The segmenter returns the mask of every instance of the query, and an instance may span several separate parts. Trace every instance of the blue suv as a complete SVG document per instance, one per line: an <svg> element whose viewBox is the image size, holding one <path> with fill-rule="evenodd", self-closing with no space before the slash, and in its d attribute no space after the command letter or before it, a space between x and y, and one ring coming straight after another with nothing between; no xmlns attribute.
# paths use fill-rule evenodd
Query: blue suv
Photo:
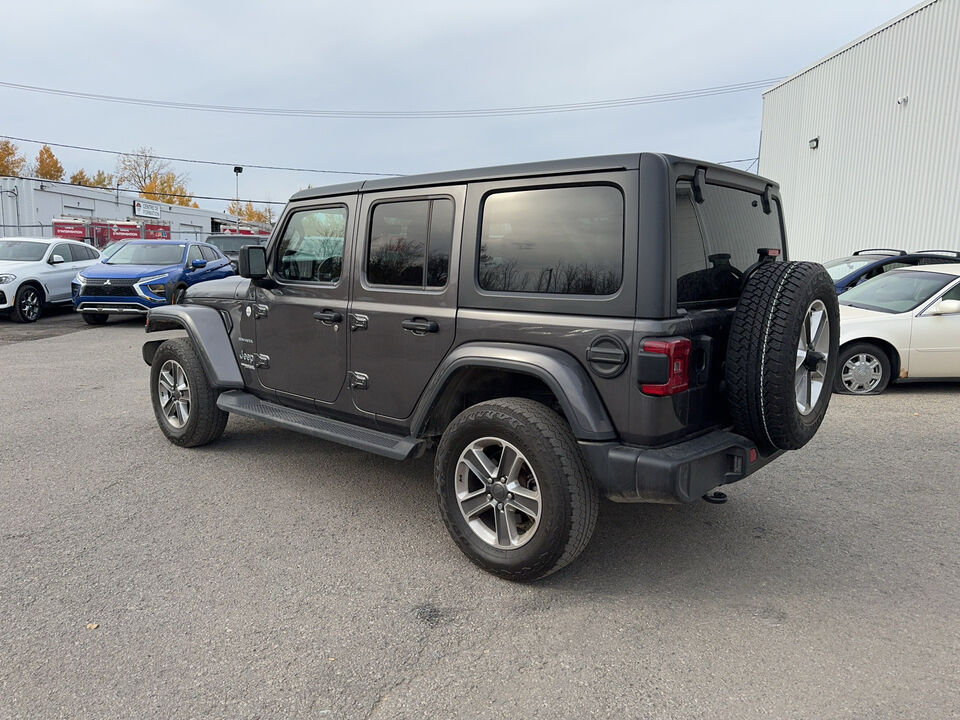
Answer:
<svg viewBox="0 0 960 720"><path fill-rule="evenodd" d="M150 308L179 302L188 287L200 282L228 277L235 274L228 258L215 247L207 243L172 241L140 240L126 243L105 261L82 270L72 281L72 301L74 307L88 324L99 325L106 323L109 314L145 314Z"/></svg>
<svg viewBox="0 0 960 720"><path fill-rule="evenodd" d="M841 294L852 287L888 271L910 266L950 263L956 263L960 257L960 252L952 250L922 250L910 254L903 250L878 248L855 251L852 256L835 259L825 263L824 266L834 283L837 294Z"/></svg>

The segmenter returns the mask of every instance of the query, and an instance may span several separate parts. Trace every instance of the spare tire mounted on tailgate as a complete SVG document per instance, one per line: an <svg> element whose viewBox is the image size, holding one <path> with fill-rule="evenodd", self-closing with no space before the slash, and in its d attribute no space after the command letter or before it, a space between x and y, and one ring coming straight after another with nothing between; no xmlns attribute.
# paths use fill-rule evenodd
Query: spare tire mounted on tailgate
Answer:
<svg viewBox="0 0 960 720"><path fill-rule="evenodd" d="M807 262L763 262L750 274L741 294L729 334L726 365L729 407L735 430L756 442L764 451L797 449L806 444L817 431L828 408L837 360L839 329L838 303L833 283L821 264Z"/></svg>

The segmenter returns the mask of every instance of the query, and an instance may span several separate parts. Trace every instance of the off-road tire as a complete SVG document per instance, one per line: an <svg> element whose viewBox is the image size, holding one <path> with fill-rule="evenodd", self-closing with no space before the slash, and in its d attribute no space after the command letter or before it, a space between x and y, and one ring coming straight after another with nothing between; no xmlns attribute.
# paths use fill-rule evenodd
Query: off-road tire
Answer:
<svg viewBox="0 0 960 720"><path fill-rule="evenodd" d="M435 477L441 514L451 536L464 554L480 567L503 578L518 581L536 580L560 569L575 559L587 545L595 526L599 503L598 494L569 426L561 416L543 404L525 398L504 398L477 404L461 412L446 428L437 450L435 464ZM454 488L456 468L462 451L473 441L485 437L497 437L512 443L524 454L536 474L542 499L540 522L531 539L519 548L506 550L495 548L481 540L469 527L459 507Z"/></svg>
<svg viewBox="0 0 960 720"><path fill-rule="evenodd" d="M223 434L229 414L218 408L216 402L219 393L211 386L191 340L182 338L166 341L159 346L151 364L150 389L152 405L159 427L170 442L181 447L197 447L211 443ZM161 368L166 361L173 359L184 369L190 389L190 410L187 420L181 428L173 427L163 414L158 393L158 385Z"/></svg>
<svg viewBox="0 0 960 720"><path fill-rule="evenodd" d="M10 313L10 317L13 321L21 323L29 323L36 322L42 313L44 301L44 295L42 290L32 283L24 283L18 289L14 298L14 303ZM24 301L28 299L28 296L35 298L37 304L35 308L35 314L24 307Z"/></svg>
<svg viewBox="0 0 960 720"><path fill-rule="evenodd" d="M729 408L735 431L751 439L764 451L798 449L810 440L819 428L828 407L838 360L839 310L834 284L821 264L807 262L764 262L749 275L739 299L729 334L725 370ZM797 407L796 389L797 351L804 319L809 308L817 300L823 303L828 318L830 335L823 391L808 414L802 414Z"/></svg>
<svg viewBox="0 0 960 720"><path fill-rule="evenodd" d="M92 326L101 326L107 323L108 319L108 314L103 314L82 312L81 314L83 321Z"/></svg>
<svg viewBox="0 0 960 720"><path fill-rule="evenodd" d="M886 352L872 343L856 343L844 347L839 355L836 375L833 386L834 392L842 394L857 395L876 395L881 393L887 388L892 376L891 361ZM849 390L843 383L842 373L844 365L852 356L861 354L875 357L881 366L881 377L877 385L871 390L864 392L857 392Z"/></svg>

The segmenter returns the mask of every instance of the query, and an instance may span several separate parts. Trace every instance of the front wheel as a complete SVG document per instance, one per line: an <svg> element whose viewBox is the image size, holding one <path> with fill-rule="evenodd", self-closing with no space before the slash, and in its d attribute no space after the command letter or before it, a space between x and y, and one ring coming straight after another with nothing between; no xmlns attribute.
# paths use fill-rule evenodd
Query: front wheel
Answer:
<svg viewBox="0 0 960 720"><path fill-rule="evenodd" d="M494 574L512 580L534 580L562 568L578 556L586 546L595 527L599 498L568 425L556 412L539 403L524 398L505 398L473 405L457 416L445 430L436 454L435 475L440 509L445 523L456 544L474 563Z"/></svg>
<svg viewBox="0 0 960 720"><path fill-rule="evenodd" d="M41 292L37 287L27 284L23 284L17 291L15 297L11 317L14 321L24 323L31 323L36 321L40 316L43 299Z"/></svg>
<svg viewBox="0 0 960 720"><path fill-rule="evenodd" d="M188 338L165 341L158 349L152 361L150 383L151 399L156 418L161 430L171 443L184 447L195 447L205 445L219 438L224 431L229 415L218 408L216 402L218 393L210 384L196 351Z"/></svg>
<svg viewBox="0 0 960 720"><path fill-rule="evenodd" d="M884 391L891 378L891 365L890 360L884 351L870 343L859 343L844 348L840 355L838 372L834 381L833 390L838 393L859 395L878 394Z"/></svg>

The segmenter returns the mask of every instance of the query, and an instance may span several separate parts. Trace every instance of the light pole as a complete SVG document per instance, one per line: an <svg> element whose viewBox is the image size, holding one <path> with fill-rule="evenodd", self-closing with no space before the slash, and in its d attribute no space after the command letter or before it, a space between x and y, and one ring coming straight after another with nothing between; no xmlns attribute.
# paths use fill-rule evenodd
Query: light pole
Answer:
<svg viewBox="0 0 960 720"><path fill-rule="evenodd" d="M234 171L236 179L236 190L237 212L237 233L240 234L240 211L239 188L239 176L243 171L243 166L234 166Z"/></svg>

